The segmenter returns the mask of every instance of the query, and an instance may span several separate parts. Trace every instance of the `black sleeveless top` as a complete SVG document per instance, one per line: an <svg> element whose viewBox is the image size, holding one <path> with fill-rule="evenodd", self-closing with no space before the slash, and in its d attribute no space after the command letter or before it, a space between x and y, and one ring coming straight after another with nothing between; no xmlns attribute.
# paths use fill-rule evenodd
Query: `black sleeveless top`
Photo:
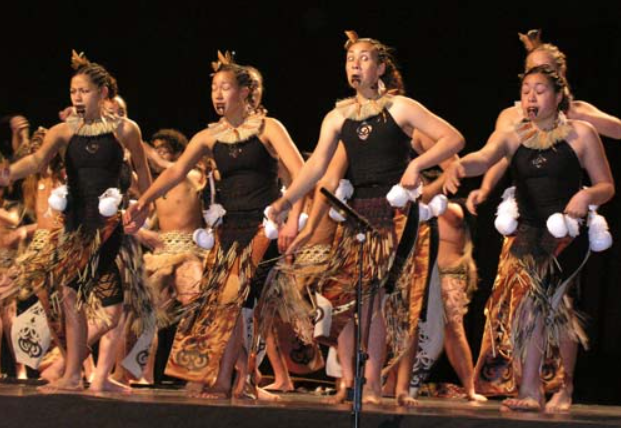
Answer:
<svg viewBox="0 0 621 428"><path fill-rule="evenodd" d="M95 136L84 136L74 135L69 142L66 153L65 158L69 195L69 201L66 213L66 230L75 230L78 226L83 225L88 229L94 229L104 224L105 218L99 214L99 196L109 188L119 188L121 171L123 160L123 149L112 132Z"/></svg>
<svg viewBox="0 0 621 428"><path fill-rule="evenodd" d="M220 176L220 180L216 182L217 201L228 211L245 211L262 210L279 197L278 180L278 161L272 157L258 137L254 136L247 140L235 143L226 143L216 142L213 149L213 154Z"/></svg>
<svg viewBox="0 0 621 428"><path fill-rule="evenodd" d="M573 195L580 190L582 183L582 169L576 154L567 141L562 141L545 150L537 150L528 148L522 145L516 151L511 161L510 169L516 185L516 198L521 222L538 227L544 227L549 216L558 212L562 212Z"/></svg>
<svg viewBox="0 0 621 428"><path fill-rule="evenodd" d="M344 122L341 133L341 138L346 149L349 167L345 178L351 181L355 191L355 197L371 198L383 196L389 191L391 187L399 182L411 159L411 137L405 134L386 109L382 113L362 121L348 119Z"/></svg>

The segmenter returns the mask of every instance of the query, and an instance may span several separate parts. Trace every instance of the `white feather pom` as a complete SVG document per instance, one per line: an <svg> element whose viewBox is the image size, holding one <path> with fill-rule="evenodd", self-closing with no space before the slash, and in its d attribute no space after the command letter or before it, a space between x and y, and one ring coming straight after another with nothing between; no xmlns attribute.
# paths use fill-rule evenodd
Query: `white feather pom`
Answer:
<svg viewBox="0 0 621 428"><path fill-rule="evenodd" d="M432 198L428 205L431 212L433 216L438 217L442 215L446 211L448 204L448 200L446 196L442 194L438 194Z"/></svg>
<svg viewBox="0 0 621 428"><path fill-rule="evenodd" d="M264 217L263 223L264 231L265 235L268 239L273 240L278 238L278 227L276 223L269 219L269 214L271 210L271 206L267 206L264 210Z"/></svg>
<svg viewBox="0 0 621 428"><path fill-rule="evenodd" d="M600 252L606 250L612 246L613 240L612 236L609 231L605 231L597 233L589 233L590 249L595 252Z"/></svg>
<svg viewBox="0 0 621 428"><path fill-rule="evenodd" d="M345 201L349 199L353 196L354 188L350 181L345 179L341 179L337 188L335 192L335 196L339 198L340 200Z"/></svg>
<svg viewBox="0 0 621 428"><path fill-rule="evenodd" d="M222 222L222 218L226 213L226 211L222 205L214 203L210 205L209 209L203 211L203 215L205 222L209 227L213 228L219 226Z"/></svg>
<svg viewBox="0 0 621 428"><path fill-rule="evenodd" d="M66 185L62 185L54 189L53 189L48 199L48 203L51 208L57 211L61 211L61 212L65 210L67 205L67 200L68 190Z"/></svg>
<svg viewBox="0 0 621 428"><path fill-rule="evenodd" d="M509 198L514 199L515 197L515 190L516 190L515 186L513 186L508 188L503 192L502 199L504 200L511 199Z"/></svg>
<svg viewBox="0 0 621 428"><path fill-rule="evenodd" d="M419 209L419 222L425 222L429 220L432 216L432 213L428 205L424 203L420 202L418 205Z"/></svg>
<svg viewBox="0 0 621 428"><path fill-rule="evenodd" d="M590 213L588 219L588 223L589 231L596 233L610 230L608 224L606 220L603 216L596 213Z"/></svg>
<svg viewBox="0 0 621 428"><path fill-rule="evenodd" d="M263 222L264 231L265 235L268 239L273 240L278 238L278 227L273 221L266 219Z"/></svg>
<svg viewBox="0 0 621 428"><path fill-rule="evenodd" d="M99 196L99 211L102 216L106 217L110 217L114 215L118 212L118 208L122 200L122 195L119 189L115 188L108 188L103 194Z"/></svg>
<svg viewBox="0 0 621 428"><path fill-rule="evenodd" d="M497 210L497 215L506 215L516 219L519 217L517 202L512 197L503 201L498 205Z"/></svg>
<svg viewBox="0 0 621 428"><path fill-rule="evenodd" d="M118 212L118 206L117 202L114 198L110 197L100 198L98 207L101 215L105 217L110 217L114 215Z"/></svg>
<svg viewBox="0 0 621 428"><path fill-rule="evenodd" d="M609 231L609 227L605 218L602 216L596 213L595 209L592 209L588 217L589 235L590 247L592 251L597 252L603 251L611 247L613 242L613 238Z"/></svg>
<svg viewBox="0 0 621 428"><path fill-rule="evenodd" d="M107 198L112 198L117 204L118 205L122 202L122 198L123 198L122 194L118 188L108 188L103 194L99 196L100 199Z"/></svg>
<svg viewBox="0 0 621 428"><path fill-rule="evenodd" d="M205 229L199 228L194 231L193 236L193 240L197 246L204 249L209 250L213 248L215 241L212 229Z"/></svg>
<svg viewBox="0 0 621 428"><path fill-rule="evenodd" d="M405 189L408 194L409 199L414 202L415 201L421 196L423 191L423 188L422 181L416 188L411 190L407 189Z"/></svg>
<svg viewBox="0 0 621 428"><path fill-rule="evenodd" d="M341 215L338 211L333 208L331 208L329 212L329 215L331 219L337 222L343 222L345 221L345 217Z"/></svg>
<svg viewBox="0 0 621 428"><path fill-rule="evenodd" d="M562 238L568 235L568 231L567 224L566 224L564 215L561 213L555 213L550 216L546 222L547 228L551 235L557 238Z"/></svg>
<svg viewBox="0 0 621 428"><path fill-rule="evenodd" d="M513 234L517 228L518 224L517 219L509 215L498 215L495 220L494 224L496 228L501 234L505 236Z"/></svg>
<svg viewBox="0 0 621 428"><path fill-rule="evenodd" d="M300 231L304 228L307 223L308 219L308 214L303 212L299 215L298 222L298 231Z"/></svg>
<svg viewBox="0 0 621 428"><path fill-rule="evenodd" d="M583 220L576 219L567 215L564 215L566 227L567 227L568 234L573 238L577 237L579 235L580 231L580 225L582 221Z"/></svg>
<svg viewBox="0 0 621 428"><path fill-rule="evenodd" d="M400 185L394 185L388 193L386 197L389 203L392 207L399 208L403 208L407 203L410 199L410 195L408 193L405 188Z"/></svg>

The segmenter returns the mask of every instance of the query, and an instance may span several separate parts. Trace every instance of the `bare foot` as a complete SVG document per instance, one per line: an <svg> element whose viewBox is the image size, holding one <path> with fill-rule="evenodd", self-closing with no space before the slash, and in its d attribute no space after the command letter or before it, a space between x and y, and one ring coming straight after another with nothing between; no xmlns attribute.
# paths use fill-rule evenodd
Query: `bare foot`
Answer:
<svg viewBox="0 0 621 428"><path fill-rule="evenodd" d="M101 380L95 378L90 385L89 390L91 392L107 392L128 394L132 391L130 387L108 377Z"/></svg>
<svg viewBox="0 0 621 428"><path fill-rule="evenodd" d="M412 397L407 393L400 393L396 395L396 403L398 406L409 407L415 407L419 405L419 401Z"/></svg>
<svg viewBox="0 0 621 428"><path fill-rule="evenodd" d="M394 397L395 395L396 383L396 376L392 373L395 373L391 371L388 376L382 388L382 395L385 397Z"/></svg>
<svg viewBox="0 0 621 428"><path fill-rule="evenodd" d="M84 386L80 378L76 379L73 378L67 379L63 377L57 380L44 385L37 388L38 391L44 394L51 394L67 392L79 392L84 390Z"/></svg>
<svg viewBox="0 0 621 428"><path fill-rule="evenodd" d="M219 392L215 391L201 391L197 397L198 398L209 400L226 400L230 398L230 397L229 393L220 391Z"/></svg>
<svg viewBox="0 0 621 428"><path fill-rule="evenodd" d="M367 388L365 387L363 391L362 398L362 403L365 404L381 404L381 392L375 390L371 388Z"/></svg>
<svg viewBox="0 0 621 428"><path fill-rule="evenodd" d="M295 390L293 383L291 381L287 382L275 382L264 387L262 388L267 391L284 392L290 392Z"/></svg>
<svg viewBox="0 0 621 428"><path fill-rule="evenodd" d="M504 412L509 411L540 412L543 408L542 403L536 398L526 396L521 398L513 398L505 399L502 403L500 410Z"/></svg>
<svg viewBox="0 0 621 428"><path fill-rule="evenodd" d="M54 361L54 363L50 365L44 370L40 374L40 378L46 380L51 383L57 381L62 377L64 370L64 359L61 358Z"/></svg>
<svg viewBox="0 0 621 428"><path fill-rule="evenodd" d="M334 405L339 404L343 404L347 399L348 394L348 390L347 386L343 383L341 383L338 388L336 394L330 397L325 401L327 402L325 403Z"/></svg>
<svg viewBox="0 0 621 428"><path fill-rule="evenodd" d="M198 398L203 391L203 384L199 382L188 381L186 384L185 388L186 396L190 398Z"/></svg>
<svg viewBox="0 0 621 428"><path fill-rule="evenodd" d="M488 401L488 399L484 396L483 395L472 392L467 395L467 399L472 402L476 402L479 403Z"/></svg>
<svg viewBox="0 0 621 428"><path fill-rule="evenodd" d="M28 377L25 365L21 364L17 364L16 367L17 379L21 380L25 380L29 378Z"/></svg>
<svg viewBox="0 0 621 428"><path fill-rule="evenodd" d="M198 393L197 398L205 399L210 400L223 400L231 398L230 391L221 388L216 386L209 388L202 388L200 392Z"/></svg>
<svg viewBox="0 0 621 428"><path fill-rule="evenodd" d="M258 389L257 387L257 396L258 400L269 401L279 401L282 399L277 395L269 392L264 389L259 387Z"/></svg>
<svg viewBox="0 0 621 428"><path fill-rule="evenodd" d="M572 403L572 394L567 388L563 387L562 389L557 392L552 396L550 400L545 406L545 412L550 413L556 413L567 412L570 410Z"/></svg>

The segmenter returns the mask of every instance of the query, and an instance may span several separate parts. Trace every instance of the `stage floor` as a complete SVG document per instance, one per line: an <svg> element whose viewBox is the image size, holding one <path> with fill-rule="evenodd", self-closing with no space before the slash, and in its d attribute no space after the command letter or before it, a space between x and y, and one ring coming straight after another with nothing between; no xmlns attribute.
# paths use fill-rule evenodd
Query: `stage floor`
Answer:
<svg viewBox="0 0 621 428"><path fill-rule="evenodd" d="M325 403L326 397L309 393L280 394L281 401L276 402L233 400L210 400L187 398L181 390L167 389L135 388L131 394L93 394L89 393L41 395L32 383L1 382L0 387L0 428L25 427L120 427L125 428L138 427L211 427L299 427L310 428L347 427L351 425L350 405L329 405ZM621 407L575 405L570 413L554 415L526 413L505 413L499 411L499 401L492 400L484 404L471 404L464 400L421 398L419 407L406 409L397 407L389 400L378 406L365 406L361 418L361 427L500 427L534 427L539 426L596 427L621 426Z"/></svg>

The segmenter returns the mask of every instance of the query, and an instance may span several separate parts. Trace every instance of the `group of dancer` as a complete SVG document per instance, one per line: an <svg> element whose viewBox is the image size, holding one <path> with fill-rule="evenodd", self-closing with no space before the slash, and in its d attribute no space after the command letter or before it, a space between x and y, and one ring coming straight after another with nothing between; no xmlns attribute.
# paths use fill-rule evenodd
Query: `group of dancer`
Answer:
<svg viewBox="0 0 621 428"><path fill-rule="evenodd" d="M0 169L0 184L6 187L24 178L24 195L30 195L34 223L13 237L16 220L3 212L3 250L6 254L20 242L31 242L18 256L3 257L0 290L3 309L30 298L41 302L57 351L42 392L83 389L83 368L94 343L99 341L99 355L89 388L96 391L125 391L128 377L141 378L151 365L157 327L178 323L165 373L187 381L188 394L206 399L223 398L279 399L268 391L293 389L288 370L311 371L325 366L318 344L330 346L326 367L339 379L333 403L343 402L354 385L355 319L362 324L366 361L363 403L381 404L383 396L393 396L399 406L416 405L418 391L444 347L470 401L485 401L487 396L507 396L502 405L505 410L564 411L571 406L577 342L585 339L570 299L595 236L596 208L614 197L613 179L598 133L621 139L621 121L573 98L565 77L565 57L554 45L542 43L538 30L521 36L528 51L518 104L500 113L496 129L482 149L459 159L466 140L457 129L404 93L403 80L388 46L347 31L345 73L354 96L340 101L323 119L318 144L305 162L282 122L269 116L262 104L263 80L257 68L236 63L229 53L219 53L213 65L211 95L215 111L222 118L188 140L176 130L160 130L145 144L138 125L129 119L115 80L105 68L74 52L70 90L72 106L62 112L62 123L28 136L28 122L18 116L13 122L15 158ZM478 361L474 365L463 324L470 295L477 285L468 220L508 168L514 184L505 201L511 206L509 224L499 228L506 236L494 287L486 308L487 324ZM368 220L371 226L362 235L340 211L332 209L320 190L326 188ZM456 194L462 178L486 174L481 187L464 200L447 201L445 194ZM275 382L263 389L258 367L265 350L275 372ZM362 313L355 317L356 283L362 275ZM140 348L143 352L139 369L123 363ZM590 185L583 187L583 169Z"/></svg>

